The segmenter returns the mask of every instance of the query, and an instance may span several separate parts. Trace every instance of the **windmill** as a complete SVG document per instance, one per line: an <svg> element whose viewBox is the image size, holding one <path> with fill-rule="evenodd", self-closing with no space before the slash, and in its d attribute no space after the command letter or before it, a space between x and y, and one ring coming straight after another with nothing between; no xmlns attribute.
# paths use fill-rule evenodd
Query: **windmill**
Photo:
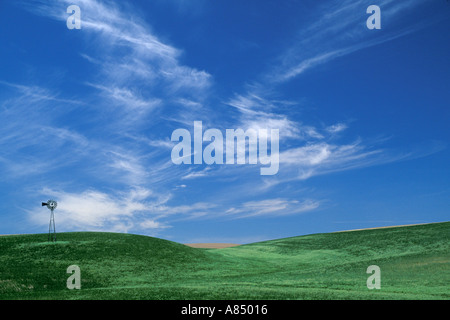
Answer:
<svg viewBox="0 0 450 320"><path fill-rule="evenodd" d="M54 208L55 210L57 206L57 202L54 200L48 200L47 203L42 202L42 206L47 206L47 208L51 210L50 220L49 224L49 228L48 241L56 242L56 234L54 216Z"/></svg>

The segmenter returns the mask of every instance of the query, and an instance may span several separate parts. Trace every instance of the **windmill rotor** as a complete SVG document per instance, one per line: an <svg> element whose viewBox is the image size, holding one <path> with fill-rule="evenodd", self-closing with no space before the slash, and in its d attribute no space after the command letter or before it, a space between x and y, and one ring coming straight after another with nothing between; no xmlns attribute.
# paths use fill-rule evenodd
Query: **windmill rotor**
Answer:
<svg viewBox="0 0 450 320"><path fill-rule="evenodd" d="M46 202L42 202L42 206L47 206L48 209L52 210L56 209L57 205L57 202L54 200L49 200L45 203Z"/></svg>

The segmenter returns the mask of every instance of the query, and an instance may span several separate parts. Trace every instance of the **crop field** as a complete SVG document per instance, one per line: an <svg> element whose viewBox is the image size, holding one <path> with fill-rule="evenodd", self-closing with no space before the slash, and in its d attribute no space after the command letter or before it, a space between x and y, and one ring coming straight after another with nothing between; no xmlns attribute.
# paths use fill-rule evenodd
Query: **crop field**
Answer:
<svg viewBox="0 0 450 320"><path fill-rule="evenodd" d="M329 300L346 299L411 299L430 300L450 298L450 222L419 225L300 236L219 249L196 248L161 239L130 234L87 232L59 233L57 243L47 242L47 234L0 236L0 299L114 299L215 300L271 299L276 300L299 299ZM366 268L374 264L380 268L381 289L368 289ZM66 271L71 264L80 268L81 288L69 290L67 286L67 279L72 275Z"/></svg>

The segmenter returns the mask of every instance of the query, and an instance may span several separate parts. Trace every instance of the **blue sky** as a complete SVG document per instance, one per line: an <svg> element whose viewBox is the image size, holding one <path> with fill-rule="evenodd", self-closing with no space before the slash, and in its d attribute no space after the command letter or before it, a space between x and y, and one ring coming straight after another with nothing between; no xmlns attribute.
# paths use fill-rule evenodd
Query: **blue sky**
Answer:
<svg viewBox="0 0 450 320"><path fill-rule="evenodd" d="M48 229L49 212L39 204L52 198L59 202L55 218L57 231L112 231L149 235L180 242L227 242L242 243L307 234L361 228L445 221L449 221L449 186L450 22L450 4L445 0L303 1L236 0L68 1L23 0L0 2L0 114L0 234L45 233ZM260 165L175 165L171 159L171 133L178 128L193 131L194 121L202 121L204 129L279 129L279 172L271 176L260 175ZM68 29L66 8L74 3L81 9L81 29ZM377 4L381 10L381 29L368 30L366 8Z"/></svg>

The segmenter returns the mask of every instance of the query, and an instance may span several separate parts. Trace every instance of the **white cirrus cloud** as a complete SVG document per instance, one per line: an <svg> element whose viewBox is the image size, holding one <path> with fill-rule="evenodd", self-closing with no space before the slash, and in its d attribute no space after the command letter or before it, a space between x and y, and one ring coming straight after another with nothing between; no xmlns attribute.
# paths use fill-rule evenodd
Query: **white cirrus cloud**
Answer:
<svg viewBox="0 0 450 320"><path fill-rule="evenodd" d="M312 211L320 207L320 200L305 199L301 201L297 200L292 200L280 198L276 198L274 199L270 199L251 201L246 202L237 207L233 207L225 211L225 215L230 218L244 218L266 216L281 216L297 214Z"/></svg>

